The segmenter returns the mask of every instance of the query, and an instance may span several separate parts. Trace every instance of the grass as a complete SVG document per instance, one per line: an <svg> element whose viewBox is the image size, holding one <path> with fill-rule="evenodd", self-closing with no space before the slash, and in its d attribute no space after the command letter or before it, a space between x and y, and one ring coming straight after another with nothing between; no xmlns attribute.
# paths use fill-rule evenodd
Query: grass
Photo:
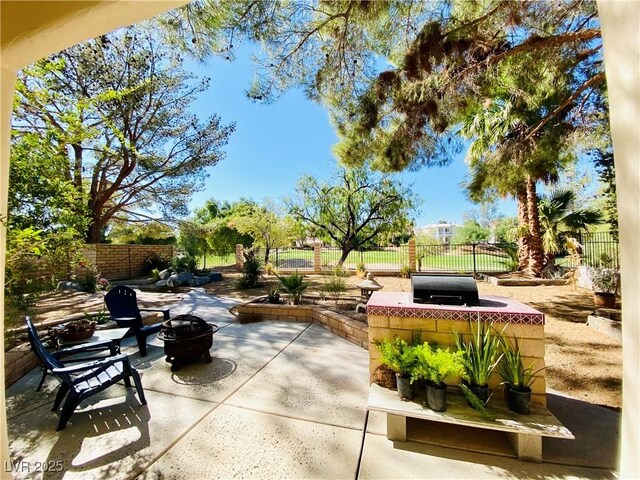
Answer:
<svg viewBox="0 0 640 480"><path fill-rule="evenodd" d="M391 248L359 252L355 251L350 252L344 267L355 270L358 263L364 262L367 268L378 270L399 270L409 263L408 250L406 246ZM418 255L423 254L420 264L420 271L437 270L461 272L465 271L474 272L473 252L458 248L452 248L450 252L444 252L441 247L431 251L418 248ZM313 249L289 249L272 250L269 261L278 268L297 269L302 270L313 270L314 254ZM508 258L499 251L491 252L476 251L476 271L488 271L502 272L507 269L502 262ZM323 249L321 253L321 262L323 270L330 269L338 263L341 253L339 249ZM212 268L231 265L235 265L235 254L223 256L207 255L206 268Z"/></svg>
<svg viewBox="0 0 640 480"><path fill-rule="evenodd" d="M407 249L401 247L397 249L392 249L358 252L354 251L349 254L345 263L345 267L355 269L358 263L362 261L369 268L381 270L398 270L409 262ZM425 255L420 262L421 270L474 271L473 253L459 252ZM313 250L282 249L277 252L273 252L269 260L279 268L313 269ZM497 253L476 253L476 270L483 271L505 271L506 269L502 262L507 257ZM325 250L320 253L323 269L330 268L337 264L341 254L340 250Z"/></svg>

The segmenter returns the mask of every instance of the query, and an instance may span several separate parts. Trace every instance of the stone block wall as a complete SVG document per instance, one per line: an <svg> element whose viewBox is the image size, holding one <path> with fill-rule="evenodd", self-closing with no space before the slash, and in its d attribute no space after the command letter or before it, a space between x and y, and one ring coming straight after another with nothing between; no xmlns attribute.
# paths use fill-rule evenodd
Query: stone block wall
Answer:
<svg viewBox="0 0 640 480"><path fill-rule="evenodd" d="M18 346L9 351L5 352L4 358L5 362L5 386L8 387L14 383L40 364L35 354L32 352L29 344L25 343Z"/></svg>
<svg viewBox="0 0 640 480"><path fill-rule="evenodd" d="M174 254L174 247L171 245L126 245L104 244L88 244L82 251L83 256L89 265L95 267L96 271L103 277L111 280L135 278L142 275L146 260L153 255L170 260Z"/></svg>

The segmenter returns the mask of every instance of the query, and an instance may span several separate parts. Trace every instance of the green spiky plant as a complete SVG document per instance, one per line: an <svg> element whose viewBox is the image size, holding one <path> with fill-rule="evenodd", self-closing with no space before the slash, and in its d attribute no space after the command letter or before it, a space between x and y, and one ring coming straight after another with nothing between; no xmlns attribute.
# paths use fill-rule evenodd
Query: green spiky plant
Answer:
<svg viewBox="0 0 640 480"><path fill-rule="evenodd" d="M478 318L474 328L470 320L468 323L471 334L468 341L464 340L464 336L455 331L453 332L456 348L462 352L462 357L467 379L471 385L483 386L488 385L489 379L491 375L497 367L503 355L502 348L501 332L496 332L492 322L483 322Z"/></svg>
<svg viewBox="0 0 640 480"><path fill-rule="evenodd" d="M295 273L287 276L282 276L276 275L279 280L284 291L291 296L292 302L295 305L299 305L301 300L302 295L309 285L308 283L304 281L304 275L299 274L297 269Z"/></svg>
<svg viewBox="0 0 640 480"><path fill-rule="evenodd" d="M523 392L530 391L531 386L535 380L535 375L547 367L543 367L534 371L533 366L535 362L532 362L529 366L525 368L521 356L518 340L516 336L513 337L513 346L507 337L503 337L501 344L502 358L496 369L503 380L503 384L508 384L511 389Z"/></svg>

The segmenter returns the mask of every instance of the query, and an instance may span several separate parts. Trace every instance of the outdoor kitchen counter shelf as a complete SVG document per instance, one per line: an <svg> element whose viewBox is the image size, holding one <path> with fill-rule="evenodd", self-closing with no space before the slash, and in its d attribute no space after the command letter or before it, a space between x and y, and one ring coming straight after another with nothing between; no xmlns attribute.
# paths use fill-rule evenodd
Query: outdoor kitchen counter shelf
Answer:
<svg viewBox="0 0 640 480"><path fill-rule="evenodd" d="M530 307L511 298L487 295L479 298L479 305L470 306L466 305L447 305L420 303L414 303L411 292L374 292L367 304L367 315L381 315L399 317L444 319L466 321L492 321L502 323L537 325L544 325L544 314Z"/></svg>

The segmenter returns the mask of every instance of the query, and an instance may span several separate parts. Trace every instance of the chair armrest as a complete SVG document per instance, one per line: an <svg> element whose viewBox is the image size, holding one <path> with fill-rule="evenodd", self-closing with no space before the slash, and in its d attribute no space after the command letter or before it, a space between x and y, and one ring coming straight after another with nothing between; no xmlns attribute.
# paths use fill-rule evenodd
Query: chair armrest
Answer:
<svg viewBox="0 0 640 480"><path fill-rule="evenodd" d="M101 351L109 349L114 354L119 353L117 346L113 340L105 340L103 341L93 342L85 344L81 344L64 348L51 353L53 356L59 359L65 356L80 353L95 351Z"/></svg>
<svg viewBox="0 0 640 480"><path fill-rule="evenodd" d="M163 313L164 320L168 320L170 317L169 315L170 309L147 308L146 308L139 308L140 311L155 312L159 312Z"/></svg>
<svg viewBox="0 0 640 480"><path fill-rule="evenodd" d="M119 362L129 362L128 356L125 354L119 354L105 359L88 362L72 366L51 369L54 375L59 374L68 374L81 372L87 370L93 369L106 366L112 365Z"/></svg>
<svg viewBox="0 0 640 480"><path fill-rule="evenodd" d="M135 328L140 326L141 320L136 317L116 317L110 316L109 318L114 321L118 323L121 328L125 328L129 325L129 328Z"/></svg>

